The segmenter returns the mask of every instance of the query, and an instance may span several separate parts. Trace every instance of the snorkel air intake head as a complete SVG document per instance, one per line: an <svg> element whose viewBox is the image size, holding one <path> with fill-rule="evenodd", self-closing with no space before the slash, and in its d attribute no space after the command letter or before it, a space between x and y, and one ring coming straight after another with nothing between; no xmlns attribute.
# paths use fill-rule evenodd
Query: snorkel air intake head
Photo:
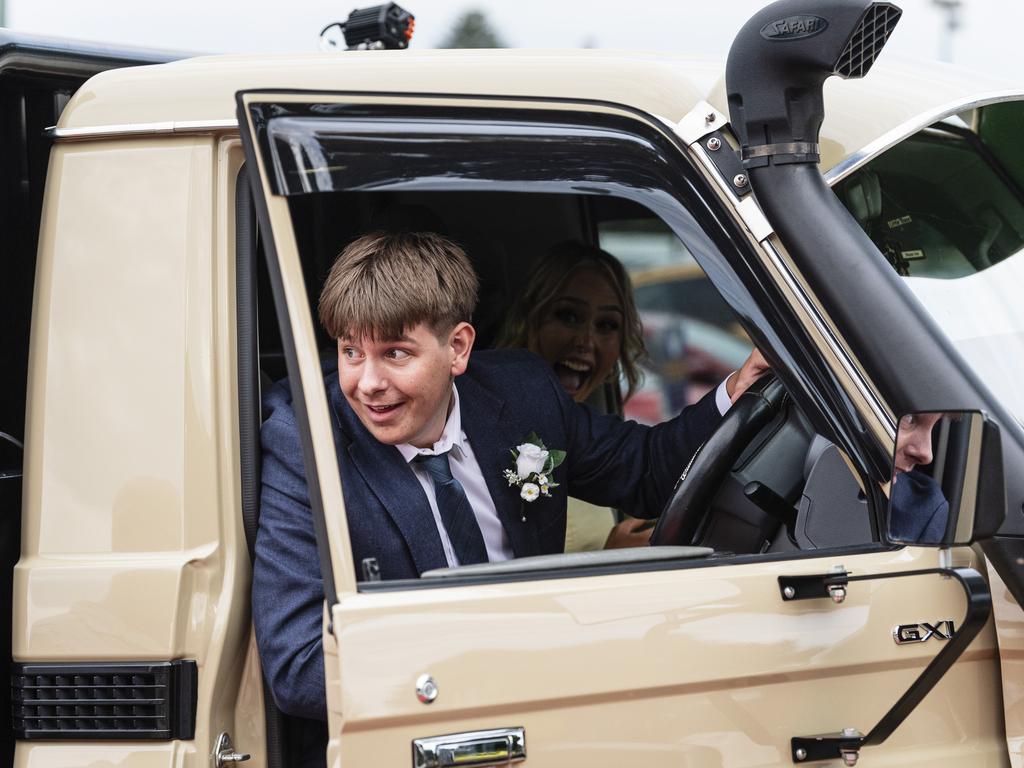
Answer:
<svg viewBox="0 0 1024 768"><path fill-rule="evenodd" d="M742 145L744 165L749 168L786 163L818 163L818 133L824 114L822 87L827 77L860 78L868 72L893 30L903 12L893 4L866 0L781 0L762 9L743 26L733 42L727 62L726 83L731 123Z"/></svg>

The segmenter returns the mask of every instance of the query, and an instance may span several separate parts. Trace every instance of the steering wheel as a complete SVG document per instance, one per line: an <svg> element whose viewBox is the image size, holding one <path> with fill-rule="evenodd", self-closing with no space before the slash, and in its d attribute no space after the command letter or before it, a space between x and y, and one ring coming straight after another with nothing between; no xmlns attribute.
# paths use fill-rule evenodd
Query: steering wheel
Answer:
<svg viewBox="0 0 1024 768"><path fill-rule="evenodd" d="M754 382L727 411L714 433L697 451L683 472L651 535L650 545L690 545L698 542L705 529L714 495L738 458L755 437L781 409L786 393L780 382L771 374L766 374Z"/></svg>

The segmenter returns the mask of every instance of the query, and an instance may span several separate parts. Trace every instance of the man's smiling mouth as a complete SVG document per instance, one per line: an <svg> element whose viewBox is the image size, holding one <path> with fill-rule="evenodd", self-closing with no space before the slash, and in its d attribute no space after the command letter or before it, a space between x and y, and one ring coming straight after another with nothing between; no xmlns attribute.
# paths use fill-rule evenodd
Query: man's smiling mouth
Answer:
<svg viewBox="0 0 1024 768"><path fill-rule="evenodd" d="M392 413L404 404L402 401L397 403L385 404L375 404L363 403L364 407L371 415L383 417Z"/></svg>

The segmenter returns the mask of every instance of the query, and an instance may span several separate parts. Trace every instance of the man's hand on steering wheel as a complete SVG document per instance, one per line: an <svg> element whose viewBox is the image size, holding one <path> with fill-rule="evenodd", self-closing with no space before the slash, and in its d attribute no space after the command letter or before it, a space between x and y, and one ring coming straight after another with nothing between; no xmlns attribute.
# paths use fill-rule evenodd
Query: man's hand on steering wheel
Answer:
<svg viewBox="0 0 1024 768"><path fill-rule="evenodd" d="M750 386L758 378L771 370L770 366L758 349L754 348L739 370L731 375L726 382L726 391L733 404Z"/></svg>
<svg viewBox="0 0 1024 768"><path fill-rule="evenodd" d="M765 376L771 369L759 351L754 349L739 371L731 375L725 386L732 404L713 434L699 449L683 472L653 531L650 542L652 546L669 545L691 545L699 542L708 525L712 499L741 453L783 407L785 390L773 376Z"/></svg>

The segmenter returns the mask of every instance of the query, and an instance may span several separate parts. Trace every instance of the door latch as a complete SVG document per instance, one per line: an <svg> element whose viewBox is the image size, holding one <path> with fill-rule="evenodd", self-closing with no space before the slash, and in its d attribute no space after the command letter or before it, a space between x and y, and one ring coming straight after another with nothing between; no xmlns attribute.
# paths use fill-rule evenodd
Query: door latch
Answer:
<svg viewBox="0 0 1024 768"><path fill-rule="evenodd" d="M222 768L246 761L250 760L251 755L246 753L240 753L235 751L229 732L222 732L218 737L213 755L214 768Z"/></svg>

